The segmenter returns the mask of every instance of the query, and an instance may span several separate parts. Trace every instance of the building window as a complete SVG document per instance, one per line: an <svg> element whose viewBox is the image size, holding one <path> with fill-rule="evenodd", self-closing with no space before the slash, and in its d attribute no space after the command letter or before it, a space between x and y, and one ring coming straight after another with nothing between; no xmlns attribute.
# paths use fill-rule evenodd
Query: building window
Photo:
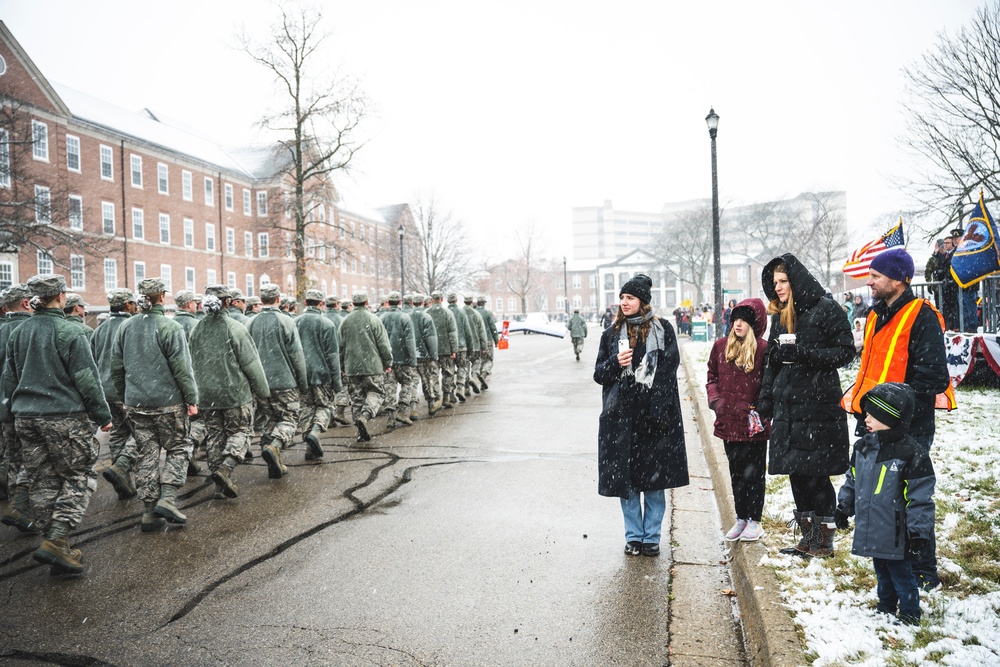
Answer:
<svg viewBox="0 0 1000 667"><path fill-rule="evenodd" d="M134 208L132 210L133 238L139 240L144 240L144 212L142 209Z"/></svg>
<svg viewBox="0 0 1000 667"><path fill-rule="evenodd" d="M226 229L226 253L231 255L235 253L235 229L228 227Z"/></svg>
<svg viewBox="0 0 1000 667"><path fill-rule="evenodd" d="M185 289L193 292L196 291L196 271L194 267L185 267Z"/></svg>
<svg viewBox="0 0 1000 667"><path fill-rule="evenodd" d="M365 256L361 256L360 264L361 266L361 273L366 275L367 271L367 263L366 258Z"/></svg>
<svg viewBox="0 0 1000 667"><path fill-rule="evenodd" d="M146 269L145 262L137 261L134 264L134 276L135 284L137 285L146 278Z"/></svg>
<svg viewBox="0 0 1000 667"><path fill-rule="evenodd" d="M362 224L360 231L360 241L365 243L366 239L366 226Z"/></svg>
<svg viewBox="0 0 1000 667"><path fill-rule="evenodd" d="M81 255L70 255L70 287L74 290L84 291L86 289L85 284L85 268L84 257Z"/></svg>
<svg viewBox="0 0 1000 667"><path fill-rule="evenodd" d="M739 267L737 270L737 282L742 284L747 282L747 268L743 267Z"/></svg>
<svg viewBox="0 0 1000 667"><path fill-rule="evenodd" d="M604 290L614 290L614 275L610 273L604 274Z"/></svg>
<svg viewBox="0 0 1000 667"><path fill-rule="evenodd" d="M258 257L269 257L269 233L259 233L257 241L258 249Z"/></svg>
<svg viewBox="0 0 1000 667"><path fill-rule="evenodd" d="M224 187L225 199L225 209L228 211L233 211L234 207L234 201L233 186L227 183Z"/></svg>
<svg viewBox="0 0 1000 667"><path fill-rule="evenodd" d="M260 191L256 193L257 199L257 214L262 217L267 215L267 191Z"/></svg>
<svg viewBox="0 0 1000 667"><path fill-rule="evenodd" d="M232 289L234 289L237 287L236 282L236 272L227 272L227 286Z"/></svg>
<svg viewBox="0 0 1000 667"><path fill-rule="evenodd" d="M597 286L597 276L593 274L592 273L589 277L589 288L594 290Z"/></svg>
<svg viewBox="0 0 1000 667"><path fill-rule="evenodd" d="M159 216L159 224L160 242L163 244L170 244L170 218L168 214L161 213Z"/></svg>
<svg viewBox="0 0 1000 667"><path fill-rule="evenodd" d="M511 297L512 298L508 298L508 312L516 312L517 308L517 304L516 299Z"/></svg>
<svg viewBox="0 0 1000 667"><path fill-rule="evenodd" d="M244 238L245 254L248 258L253 256L253 234L248 231L244 233Z"/></svg>
<svg viewBox="0 0 1000 667"><path fill-rule="evenodd" d="M32 120L33 159L48 161L48 129L47 124L36 120Z"/></svg>
<svg viewBox="0 0 1000 667"><path fill-rule="evenodd" d="M498 314L503 312L503 301L501 297L497 297L495 301L495 307L497 311Z"/></svg>
<svg viewBox="0 0 1000 667"><path fill-rule="evenodd" d="M115 210L114 203L110 202L102 202L102 230L104 234L111 235L115 235Z"/></svg>
<svg viewBox="0 0 1000 667"><path fill-rule="evenodd" d="M66 145L67 167L71 171L80 173L81 169L80 140L77 136L66 135Z"/></svg>
<svg viewBox="0 0 1000 667"><path fill-rule="evenodd" d="M243 205L244 215L248 216L252 216L252 199L250 191L246 189L243 189Z"/></svg>
<svg viewBox="0 0 1000 667"><path fill-rule="evenodd" d="M53 271L53 258L49 253L43 250L38 250L36 254L37 266L37 272L40 274L51 274Z"/></svg>
<svg viewBox="0 0 1000 667"><path fill-rule="evenodd" d="M167 292L172 292L172 269L171 265L160 265L160 277L164 284Z"/></svg>
<svg viewBox="0 0 1000 667"><path fill-rule="evenodd" d="M573 308L576 309L580 309L582 305L582 300L580 296L581 295L574 295L573 300Z"/></svg>
<svg viewBox="0 0 1000 667"><path fill-rule="evenodd" d="M113 150L111 147L104 145L100 145L100 159L101 179L106 180L113 181Z"/></svg>
<svg viewBox="0 0 1000 667"><path fill-rule="evenodd" d="M0 129L0 187L9 188L11 184L10 175L10 154L9 135L8 130Z"/></svg>
<svg viewBox="0 0 1000 667"><path fill-rule="evenodd" d="M245 296L249 297L255 295L254 291L255 289L255 276L252 274L245 274Z"/></svg>
<svg viewBox="0 0 1000 667"><path fill-rule="evenodd" d="M213 252L216 248L215 235L215 228L214 224L206 223L205 229L206 237L206 249Z"/></svg>
<svg viewBox="0 0 1000 667"><path fill-rule="evenodd" d="M40 224L51 224L51 197L50 188L35 184L35 213L36 221Z"/></svg>
<svg viewBox="0 0 1000 667"><path fill-rule="evenodd" d="M75 195L69 195L68 215L69 225L70 229L77 231L83 231L83 212L82 197Z"/></svg>
<svg viewBox="0 0 1000 667"><path fill-rule="evenodd" d="M574 275L572 278L572 287L575 289L580 289L581 285L581 277L578 275Z"/></svg>
<svg viewBox="0 0 1000 667"><path fill-rule="evenodd" d="M194 241L193 220L185 218L183 221L184 235L184 246L188 248L194 248Z"/></svg>
<svg viewBox="0 0 1000 667"><path fill-rule="evenodd" d="M104 261L104 285L105 291L110 291L118 287L117 268L117 260L105 258Z"/></svg>
<svg viewBox="0 0 1000 667"><path fill-rule="evenodd" d="M204 177L204 184L205 204L210 206L214 204L214 180L209 177Z"/></svg>
<svg viewBox="0 0 1000 667"><path fill-rule="evenodd" d="M142 188L143 186L142 171L142 157L137 155L131 155L130 158L131 183L133 187Z"/></svg>
<svg viewBox="0 0 1000 667"><path fill-rule="evenodd" d="M217 279L216 270L212 269L208 269L206 272L206 281L207 279L206 285L208 286L217 284Z"/></svg>
<svg viewBox="0 0 1000 667"><path fill-rule="evenodd" d="M161 163L157 163L157 172L158 192L165 195L169 194L169 178L168 165Z"/></svg>
<svg viewBox="0 0 1000 667"><path fill-rule="evenodd" d="M193 201L192 184L192 174L190 171L182 170L182 197L184 201Z"/></svg>

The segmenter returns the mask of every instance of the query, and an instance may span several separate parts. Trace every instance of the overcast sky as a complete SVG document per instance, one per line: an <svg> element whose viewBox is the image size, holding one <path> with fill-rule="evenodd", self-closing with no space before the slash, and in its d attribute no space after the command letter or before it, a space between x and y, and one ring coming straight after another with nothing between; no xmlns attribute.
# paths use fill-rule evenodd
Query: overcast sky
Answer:
<svg viewBox="0 0 1000 667"><path fill-rule="evenodd" d="M936 43L938 33L967 24L984 0L851 0L838 2L766 1L668 2L546 1L363 0L320 4L334 35L330 62L359 78L378 111L362 130L369 139L350 178L339 185L346 198L374 207L412 200L418 191L432 192L468 223L472 237L488 257L506 249L511 230L532 221L545 228L551 256L571 255L571 207L599 205L609 198L619 210L657 211L664 202L711 197L710 144L704 118L712 106L721 117L718 138L720 198L724 205L793 196L814 189L847 189L850 225L860 232L880 216L911 205L904 194L892 189L890 177L917 167L895 140L904 120L901 70ZM263 0L100 1L0 0L0 16L47 78L130 109L147 108L193 125L224 143L247 143L271 93L267 74L233 47L239 25L263 37L273 20L274 6Z"/></svg>

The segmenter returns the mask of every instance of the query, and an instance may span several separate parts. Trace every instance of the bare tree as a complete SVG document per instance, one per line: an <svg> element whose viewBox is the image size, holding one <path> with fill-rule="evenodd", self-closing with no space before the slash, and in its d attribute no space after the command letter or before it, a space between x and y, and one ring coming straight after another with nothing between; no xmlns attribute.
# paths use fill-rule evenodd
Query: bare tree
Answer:
<svg viewBox="0 0 1000 667"><path fill-rule="evenodd" d="M732 224L727 228L725 237L728 241L728 253L743 255L750 259L769 259L788 251L788 239L795 234L801 220L799 212L786 200L750 204L739 209L739 213L732 218Z"/></svg>
<svg viewBox="0 0 1000 667"><path fill-rule="evenodd" d="M834 276L839 277L841 268L850 251L848 247L850 238L847 226L846 213L838 193L829 192L803 193L798 199L806 201L806 207L801 213L797 233L802 242L796 245L801 248L801 258L807 266L814 270L824 287L832 285Z"/></svg>
<svg viewBox="0 0 1000 667"><path fill-rule="evenodd" d="M986 201L995 201L1000 187L1000 41L1000 5L994 2L977 10L974 21L953 35L941 34L937 45L916 63L904 70L908 96L906 107L909 118L907 131L899 142L927 162L927 168L917 177L901 180L899 184L920 202L920 214L936 213L939 222L927 230L927 239L931 238L962 218L963 211L983 188Z"/></svg>
<svg viewBox="0 0 1000 667"><path fill-rule="evenodd" d="M413 266L407 270L407 283L424 286L428 293L438 290L443 292L459 288L475 270L474 264L467 237L464 223L433 194L417 194L415 203L410 206L413 211L415 231L419 241L413 248L421 255L406 263Z"/></svg>
<svg viewBox="0 0 1000 667"><path fill-rule="evenodd" d="M541 235L533 221L514 232L516 247L515 257L501 264L501 277L508 290L519 298L521 305L521 315L527 315L529 297L540 289L538 281L541 271L539 267Z"/></svg>
<svg viewBox="0 0 1000 667"><path fill-rule="evenodd" d="M654 259L654 265L663 267L666 273L681 282L693 286L696 292L696 302L704 303L704 288L713 264L712 231L713 214L711 205L705 205L682 213L665 223L662 230L651 242L647 250Z"/></svg>
<svg viewBox="0 0 1000 667"><path fill-rule="evenodd" d="M279 133L277 162L291 188L289 227L282 221L282 216L272 214L271 219L277 228L292 233L296 286L300 300L306 289L307 260L306 249L307 227L316 224L331 224L313 212L323 203L332 200L331 174L347 170L355 154L363 145L358 136L358 128L367 115L368 101L355 82L325 67L327 55L322 48L333 35L323 29L323 14L318 10L279 4L280 18L266 41L260 42L243 33L237 36L239 48L275 77L279 107L261 120L261 126Z"/></svg>

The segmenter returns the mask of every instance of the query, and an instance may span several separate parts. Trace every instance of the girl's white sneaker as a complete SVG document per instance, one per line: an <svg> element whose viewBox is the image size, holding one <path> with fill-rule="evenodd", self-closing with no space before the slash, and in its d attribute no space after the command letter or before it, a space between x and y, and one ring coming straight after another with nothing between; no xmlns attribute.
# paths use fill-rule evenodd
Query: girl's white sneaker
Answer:
<svg viewBox="0 0 1000 667"><path fill-rule="evenodd" d="M731 542L740 540L741 536L748 524L748 522L742 519L738 519L734 525L724 537L725 541Z"/></svg>
<svg viewBox="0 0 1000 667"><path fill-rule="evenodd" d="M764 530L757 521L750 520L742 532L739 537L740 541L758 541L764 534Z"/></svg>

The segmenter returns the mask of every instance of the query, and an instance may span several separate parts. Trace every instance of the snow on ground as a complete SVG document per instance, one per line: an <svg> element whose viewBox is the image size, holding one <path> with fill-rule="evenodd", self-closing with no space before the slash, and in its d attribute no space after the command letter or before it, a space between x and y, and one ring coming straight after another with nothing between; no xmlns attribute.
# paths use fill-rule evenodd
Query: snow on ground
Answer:
<svg viewBox="0 0 1000 667"><path fill-rule="evenodd" d="M806 559L778 554L780 549L798 540L786 526L794 507L786 476L769 477L764 522L770 533L763 541L768 553L759 564L776 570L787 608L804 635L807 654L815 667L854 665L889 667L942 665L979 667L1000 666L1000 575L994 557L1000 533L1000 448L997 444L999 390L961 386L956 392L959 409L951 413L938 411L932 457L936 473L937 534L939 567L944 585L929 593L921 593L922 621L919 627L900 625L876 611L875 578L870 559L850 555L851 532L837 531L837 556L830 559ZM685 342L682 349L703 392L711 343ZM842 476L833 480L838 491L843 482ZM855 370L841 373L853 381Z"/></svg>

